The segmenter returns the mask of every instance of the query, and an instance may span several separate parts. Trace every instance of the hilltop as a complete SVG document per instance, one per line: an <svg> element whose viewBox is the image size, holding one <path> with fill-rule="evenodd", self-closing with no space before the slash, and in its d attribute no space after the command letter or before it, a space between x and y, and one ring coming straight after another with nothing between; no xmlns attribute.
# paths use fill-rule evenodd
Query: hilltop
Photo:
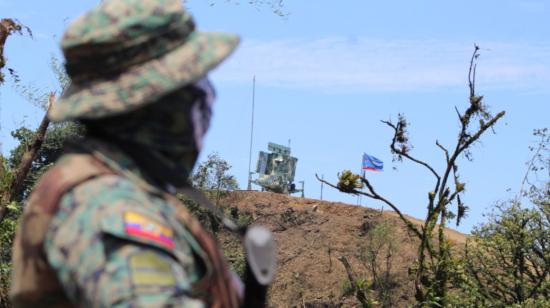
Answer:
<svg viewBox="0 0 550 308"><path fill-rule="evenodd" d="M396 248L391 256L392 294L393 305L400 307L414 302L412 281L408 273L416 255L416 239L408 233L404 225L394 212L374 209L341 203L294 197L275 193L239 191L232 194L223 202L237 210L239 215L247 217L255 224L261 224L272 230L278 246L278 269L276 279L270 291L270 305L274 307L351 307L357 304L353 294L346 294L349 287L347 275L344 265L336 258L343 256L348 260L358 278L371 279L371 273L362 254L369 241L369 233L377 224L384 223L390 226L392 230L391 239ZM220 238L229 259L233 261L237 258L239 246L231 237L222 235ZM465 242L467 236L449 228L446 233L451 241L459 245ZM420 220L409 217L414 223L420 223ZM386 254L381 260L386 260Z"/></svg>

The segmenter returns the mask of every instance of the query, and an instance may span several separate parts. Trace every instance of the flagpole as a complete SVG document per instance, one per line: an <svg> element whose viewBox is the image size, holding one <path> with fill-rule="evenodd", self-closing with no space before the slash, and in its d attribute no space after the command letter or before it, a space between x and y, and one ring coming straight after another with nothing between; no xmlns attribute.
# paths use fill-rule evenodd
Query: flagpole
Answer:
<svg viewBox="0 0 550 308"><path fill-rule="evenodd" d="M373 156L367 155L369 154L364 153L363 156L361 169L362 171L362 176L366 181L366 172L367 170L378 171L383 171L383 161L380 160ZM363 190L363 186L360 190L362 192Z"/></svg>
<svg viewBox="0 0 550 308"><path fill-rule="evenodd" d="M363 160L361 166L362 177L365 178L366 176L366 171L363 167ZM358 205L362 206L362 195L357 196L359 197L358 200L359 198L359 203ZM360 189L361 193L363 191L363 187L361 187Z"/></svg>
<svg viewBox="0 0 550 308"><path fill-rule="evenodd" d="M251 185L251 167L252 147L253 139L254 119L254 115L255 95L255 74L253 77L252 98L252 102L251 123L250 141L249 158L248 179L247 191L248 190L252 190Z"/></svg>

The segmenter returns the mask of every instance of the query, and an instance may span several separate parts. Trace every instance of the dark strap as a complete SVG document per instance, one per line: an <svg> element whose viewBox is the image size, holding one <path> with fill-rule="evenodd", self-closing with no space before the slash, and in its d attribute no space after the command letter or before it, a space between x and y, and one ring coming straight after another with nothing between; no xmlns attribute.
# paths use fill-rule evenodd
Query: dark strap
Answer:
<svg viewBox="0 0 550 308"><path fill-rule="evenodd" d="M113 171L89 154L69 154L66 165L62 163L55 166L44 175L35 189L29 201L30 204L35 203L45 211L49 213L54 213L57 211L59 200L63 195L67 191L81 183L98 176L106 174L113 174Z"/></svg>

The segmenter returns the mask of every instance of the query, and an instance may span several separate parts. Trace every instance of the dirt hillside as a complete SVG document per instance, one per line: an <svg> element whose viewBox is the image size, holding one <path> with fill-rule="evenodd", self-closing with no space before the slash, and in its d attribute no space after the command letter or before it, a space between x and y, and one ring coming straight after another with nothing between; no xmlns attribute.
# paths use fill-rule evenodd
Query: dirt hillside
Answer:
<svg viewBox="0 0 550 308"><path fill-rule="evenodd" d="M408 271L415 258L416 250L416 240L412 237L394 212L377 210L341 203L337 203L264 192L234 192L224 203L237 209L240 215L248 215L254 224L262 224L273 231L278 247L278 269L276 279L270 291L270 306L275 307L352 307L357 304L353 294L346 294L347 273L343 265L337 258L343 256L348 260L358 278L372 279L371 274L362 252L368 243L369 231L380 222L385 222L392 226L392 240L397 248L391 257L391 272L394 282L392 286L392 306L405 307L413 302L413 287ZM451 240L458 244L465 242L466 236L453 230L448 230L447 234ZM235 249L235 243L222 237L222 244L226 250Z"/></svg>

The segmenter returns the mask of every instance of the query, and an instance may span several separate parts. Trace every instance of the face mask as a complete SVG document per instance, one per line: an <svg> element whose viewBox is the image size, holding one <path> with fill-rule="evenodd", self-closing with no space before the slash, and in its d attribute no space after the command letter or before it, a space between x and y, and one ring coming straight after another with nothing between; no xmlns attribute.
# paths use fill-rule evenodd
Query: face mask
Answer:
<svg viewBox="0 0 550 308"><path fill-rule="evenodd" d="M155 155L156 159L160 159L171 168L177 168L186 178L190 173L202 148L204 137L209 127L215 96L215 91L208 78L204 78L161 98L156 102L138 110L118 116L94 121L85 122L91 133L99 132L102 138L131 145L131 148L149 152ZM144 156L140 153L130 153L136 155Z"/></svg>
<svg viewBox="0 0 550 308"><path fill-rule="evenodd" d="M194 86L205 94L195 101L191 110L191 117L193 128L195 144L198 152L202 149L203 139L209 127L212 113L212 109L215 99L215 91L211 83L207 78L203 78L195 83Z"/></svg>

